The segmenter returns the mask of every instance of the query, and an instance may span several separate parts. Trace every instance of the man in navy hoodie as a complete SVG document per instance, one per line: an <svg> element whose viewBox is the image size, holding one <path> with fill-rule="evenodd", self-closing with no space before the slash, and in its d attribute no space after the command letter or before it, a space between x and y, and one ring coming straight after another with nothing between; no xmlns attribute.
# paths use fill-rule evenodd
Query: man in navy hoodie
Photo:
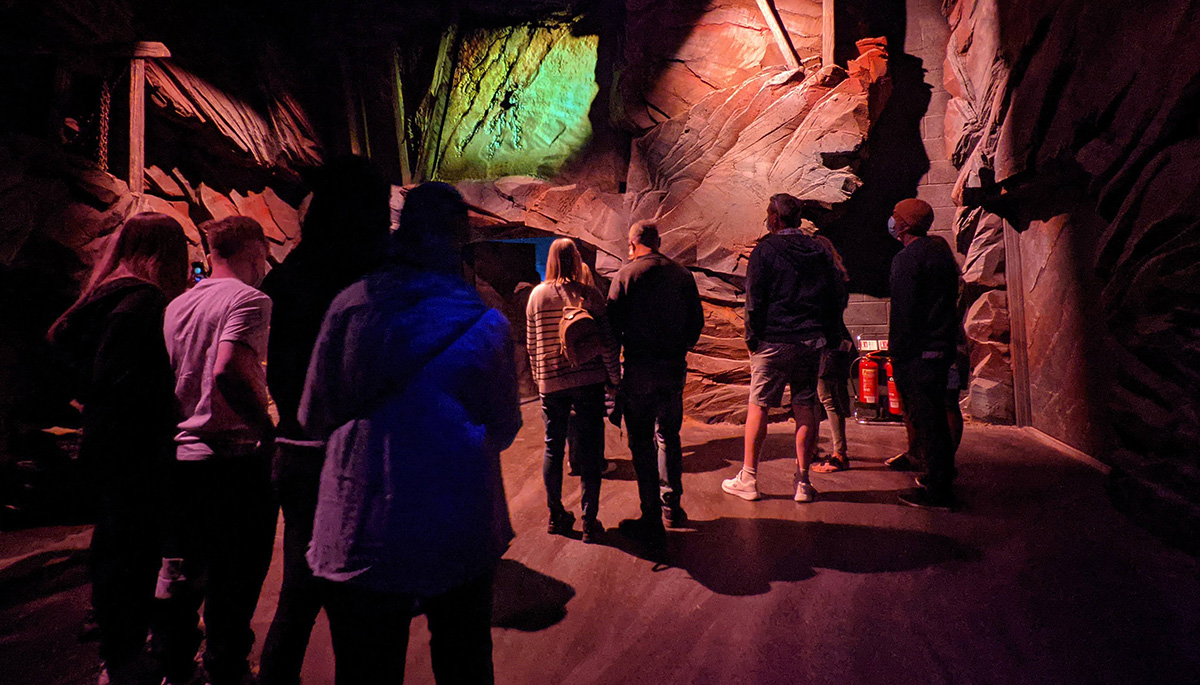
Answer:
<svg viewBox="0 0 1200 685"><path fill-rule="evenodd" d="M768 408L781 406L785 388L791 385L791 406L796 425L797 468L794 501L813 502L817 494L809 479L809 467L816 448L818 426L815 399L821 353L825 346L838 339L844 285L829 251L800 229L803 202L788 194L777 194L770 198L766 221L769 235L761 239L750 255L746 276L745 337L751 356L751 387L747 412L743 467L735 477L722 482L724 492L748 500L758 500L756 470L766 433Z"/></svg>

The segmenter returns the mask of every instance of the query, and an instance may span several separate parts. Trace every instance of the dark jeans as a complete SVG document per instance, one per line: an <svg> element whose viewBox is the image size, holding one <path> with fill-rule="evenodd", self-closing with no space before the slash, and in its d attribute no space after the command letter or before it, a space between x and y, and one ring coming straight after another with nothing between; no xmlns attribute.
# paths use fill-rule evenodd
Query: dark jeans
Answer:
<svg viewBox="0 0 1200 685"><path fill-rule="evenodd" d="M300 682L300 673L313 626L322 606L320 581L314 579L306 559L306 554L312 535L321 469L324 461L324 450L320 448L280 444L275 459L272 479L284 519L283 560L283 578L276 612L264 643L259 680L264 685L293 685Z"/></svg>
<svg viewBox="0 0 1200 685"><path fill-rule="evenodd" d="M434 597L417 601L408 595L379 592L348 583L324 581L323 585L336 663L336 685L372 685L400 683L404 680L406 653L411 618L418 606L427 616L431 636L430 645L432 664L436 682L440 684L485 684L494 682L492 658L491 620L493 575L489 574Z"/></svg>
<svg viewBox="0 0 1200 685"><path fill-rule="evenodd" d="M951 359L915 359L894 361L894 375L906 415L913 426L919 459L927 467L926 488L938 494L949 494L956 472L954 465L954 446L946 408L946 390Z"/></svg>
<svg viewBox="0 0 1200 685"><path fill-rule="evenodd" d="M92 584L92 600L99 632L101 657L109 667L121 666L133 660L143 650L151 620L156 573L160 565L159 496L161 486L152 473L121 473L101 472L97 469L91 472L96 491L96 520L90 546L90 568Z"/></svg>
<svg viewBox="0 0 1200 685"><path fill-rule="evenodd" d="M575 465L581 477L582 489L582 511L585 522L597 518L604 453L605 393L603 384L593 384L541 395L545 428L545 446L543 473L548 506L552 514L563 511L561 499L564 455L571 412L574 407L578 437Z"/></svg>
<svg viewBox="0 0 1200 685"><path fill-rule="evenodd" d="M248 656L254 642L251 621L272 554L277 507L271 493L269 460L265 454L223 456L199 462L177 462L172 465L172 514L156 596L161 600L155 629L156 645L167 676L173 680L186 680L193 670L193 660L202 636L198 627L199 609L203 602L206 645L204 664L213 685L238 682L248 670Z"/></svg>
<svg viewBox="0 0 1200 685"><path fill-rule="evenodd" d="M680 435L683 413L682 407L683 377L675 373L642 378L630 369L622 394L628 442L637 479L642 518L657 521L665 508L679 507L682 493L682 453ZM637 377L637 382L627 382Z"/></svg>

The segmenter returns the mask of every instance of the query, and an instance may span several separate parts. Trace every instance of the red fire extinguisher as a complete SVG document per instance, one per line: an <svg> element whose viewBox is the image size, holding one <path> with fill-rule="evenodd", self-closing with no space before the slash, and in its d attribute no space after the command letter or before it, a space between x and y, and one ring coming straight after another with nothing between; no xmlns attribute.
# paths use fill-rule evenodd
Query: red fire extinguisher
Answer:
<svg viewBox="0 0 1200 685"><path fill-rule="evenodd" d="M878 382L879 364L869 356L861 356L858 361L859 383L858 394L860 403L869 407L874 406L878 400Z"/></svg>
<svg viewBox="0 0 1200 685"><path fill-rule="evenodd" d="M901 416L903 413L900 397L894 378L892 362L889 357L885 365L885 371L887 378L888 401L889 413L895 416Z"/></svg>

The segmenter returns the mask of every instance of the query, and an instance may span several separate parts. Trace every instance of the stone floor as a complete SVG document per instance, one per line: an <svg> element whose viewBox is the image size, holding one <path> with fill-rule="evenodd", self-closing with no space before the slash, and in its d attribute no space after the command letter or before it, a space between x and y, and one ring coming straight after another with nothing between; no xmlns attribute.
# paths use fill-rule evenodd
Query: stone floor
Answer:
<svg viewBox="0 0 1200 685"><path fill-rule="evenodd" d="M1020 430L969 425L960 454L961 513L934 513L898 506L894 492L909 485L909 476L887 471L880 461L900 449L904 431L894 426L851 426L852 472L814 477L822 501L804 506L791 501L790 428L773 426L759 480L766 498L753 504L720 493L719 481L735 472L742 446L737 427L685 426L685 502L694 527L671 534L665 560L657 563L613 531L600 546L546 534L540 467L540 409L525 406L526 428L504 456L504 473L517 536L498 573L494 638L497 681L507 683L1189 683L1200 682L1200 561L1165 547L1111 509L1103 493L1103 476L1090 466L1062 455ZM96 643L79 643L75 636L87 602L86 527L59 527L0 533L0 682L13 685L94 683ZM604 482L600 518L610 527L637 510L632 468L615 428L608 441L618 469ZM305 683L332 683L332 654L323 618L316 630L305 667ZM409 683L432 683L424 619L416 618L408 651ZM280 576L277 557L254 620L260 643L274 608ZM566 502L578 512L578 487L573 478L566 488Z"/></svg>

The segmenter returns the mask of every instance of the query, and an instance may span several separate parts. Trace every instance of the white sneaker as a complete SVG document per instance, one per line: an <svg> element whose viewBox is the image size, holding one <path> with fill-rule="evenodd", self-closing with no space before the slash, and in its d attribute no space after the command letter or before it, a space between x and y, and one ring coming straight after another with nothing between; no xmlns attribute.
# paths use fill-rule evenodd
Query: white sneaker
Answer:
<svg viewBox="0 0 1200 685"><path fill-rule="evenodd" d="M743 478L743 473L740 469L738 473L734 478L723 480L722 485L723 491L746 500L753 501L759 499L759 494L756 483L756 479L752 478L748 479Z"/></svg>
<svg viewBox="0 0 1200 685"><path fill-rule="evenodd" d="M817 491L810 482L797 481L794 501L801 503L810 503L816 500L817 495Z"/></svg>

